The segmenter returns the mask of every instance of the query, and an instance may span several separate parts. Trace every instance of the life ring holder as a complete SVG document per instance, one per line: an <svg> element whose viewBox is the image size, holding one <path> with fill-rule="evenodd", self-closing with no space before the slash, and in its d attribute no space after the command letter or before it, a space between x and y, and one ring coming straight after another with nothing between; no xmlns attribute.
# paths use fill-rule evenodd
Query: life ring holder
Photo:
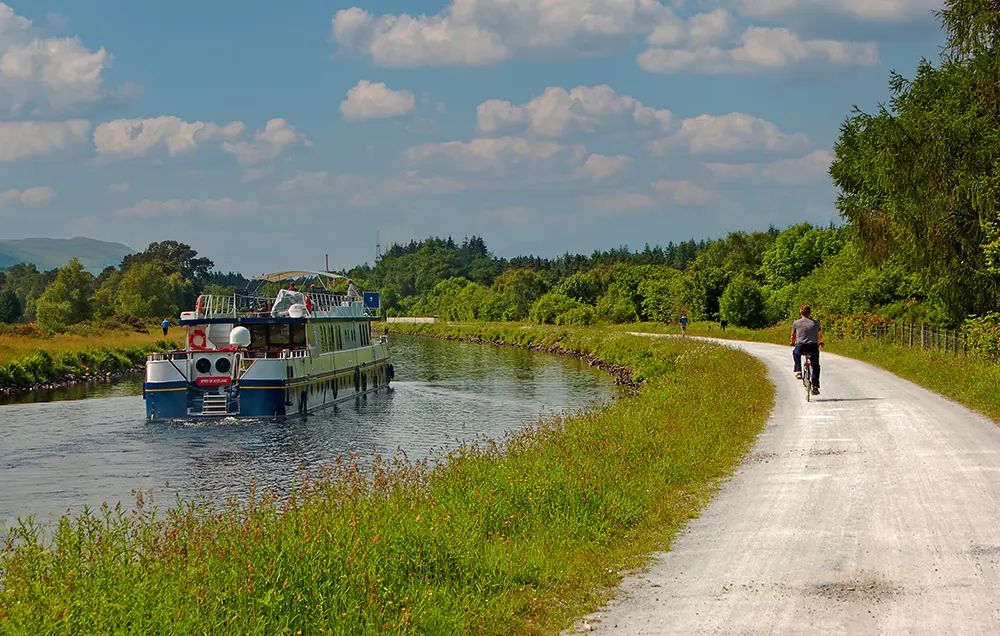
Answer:
<svg viewBox="0 0 1000 636"><path fill-rule="evenodd" d="M196 329L189 335L188 342L191 349L196 350L202 350L206 349L207 343L207 338L205 332L201 329Z"/></svg>

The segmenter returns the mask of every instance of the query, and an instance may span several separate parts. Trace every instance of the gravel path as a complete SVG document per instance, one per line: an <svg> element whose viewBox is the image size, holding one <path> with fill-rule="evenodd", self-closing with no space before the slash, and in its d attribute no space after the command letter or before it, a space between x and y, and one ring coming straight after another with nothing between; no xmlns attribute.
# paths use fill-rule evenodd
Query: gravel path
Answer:
<svg viewBox="0 0 1000 636"><path fill-rule="evenodd" d="M821 354L823 394L806 403L801 383L791 374L791 348L774 345L717 341L744 349L764 362L777 389L775 410L747 460L711 503L674 542L671 552L657 554L648 571L628 576L612 604L583 621L576 630L608 635L697 634L964 634L1000 634L1000 428L987 419L911 383L862 362L830 354Z"/></svg>

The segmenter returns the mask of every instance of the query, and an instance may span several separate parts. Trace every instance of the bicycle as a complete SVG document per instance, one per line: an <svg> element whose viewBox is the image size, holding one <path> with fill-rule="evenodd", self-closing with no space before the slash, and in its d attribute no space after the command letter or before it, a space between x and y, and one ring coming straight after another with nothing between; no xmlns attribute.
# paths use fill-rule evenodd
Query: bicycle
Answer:
<svg viewBox="0 0 1000 636"><path fill-rule="evenodd" d="M812 372L811 355L806 354L802 356L803 360L802 365L801 378L805 389L807 402L811 402L812 392ZM819 343L819 347L823 347L824 343ZM796 343L792 343L793 348Z"/></svg>
<svg viewBox="0 0 1000 636"><path fill-rule="evenodd" d="M804 360L802 366L802 381L805 388L806 398L807 402L811 402L812 390L812 384L811 380L812 376L812 371L811 356L803 356Z"/></svg>

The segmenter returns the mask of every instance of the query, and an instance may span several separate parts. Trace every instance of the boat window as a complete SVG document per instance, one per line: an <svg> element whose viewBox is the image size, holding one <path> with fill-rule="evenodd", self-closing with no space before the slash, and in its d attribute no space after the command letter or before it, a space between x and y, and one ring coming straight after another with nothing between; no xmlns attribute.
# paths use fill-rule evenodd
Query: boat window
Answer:
<svg viewBox="0 0 1000 636"><path fill-rule="evenodd" d="M259 350L266 349L268 345L267 341L268 331L268 326L263 324L249 325L249 329L251 336L251 341L249 349L254 350Z"/></svg>
<svg viewBox="0 0 1000 636"><path fill-rule="evenodd" d="M291 343L294 348L301 348L307 346L306 337L306 330L305 325L298 324L288 325L291 329Z"/></svg>
<svg viewBox="0 0 1000 636"><path fill-rule="evenodd" d="M270 345L276 347L288 346L290 343L290 329L292 325L286 324L273 324L269 326L269 331Z"/></svg>

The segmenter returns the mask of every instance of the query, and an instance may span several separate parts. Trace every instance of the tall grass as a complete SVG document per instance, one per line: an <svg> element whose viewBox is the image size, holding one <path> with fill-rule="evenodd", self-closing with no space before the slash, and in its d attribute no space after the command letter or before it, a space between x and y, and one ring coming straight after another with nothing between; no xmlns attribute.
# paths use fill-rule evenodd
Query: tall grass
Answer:
<svg viewBox="0 0 1000 636"><path fill-rule="evenodd" d="M7 633L110 633L368 634L377 633L484 634L552 634L604 601L622 569L640 565L651 550L666 548L677 529L698 512L717 483L734 469L765 422L774 399L762 365L744 353L703 343L650 340L602 330L420 326L412 331L521 344L548 343L632 367L646 382L636 394L597 411L566 419L549 420L502 440L467 444L438 464L380 460L364 473L353 460L340 461L323 474L305 477L287 501L254 494L246 504L183 503L162 515L148 507L126 514L120 507L63 519L51 541L42 543L40 529L28 521L15 527L0 563L0 631Z"/></svg>
<svg viewBox="0 0 1000 636"><path fill-rule="evenodd" d="M162 332L150 330L149 334L137 333L130 331L111 331L86 335L63 333L46 336L28 336L9 334L0 334L0 364L30 355L39 350L43 350L53 354L62 351L75 351L85 348L116 347L141 347L152 344L162 338ZM169 337L173 337L177 332L173 329Z"/></svg>
<svg viewBox="0 0 1000 636"><path fill-rule="evenodd" d="M0 363L0 389L26 389L37 384L81 376L124 371L137 368L144 364L148 353L176 349L179 343L164 340L159 340L140 345L90 346L73 349L60 349L50 353L49 349L39 348L30 353Z"/></svg>

